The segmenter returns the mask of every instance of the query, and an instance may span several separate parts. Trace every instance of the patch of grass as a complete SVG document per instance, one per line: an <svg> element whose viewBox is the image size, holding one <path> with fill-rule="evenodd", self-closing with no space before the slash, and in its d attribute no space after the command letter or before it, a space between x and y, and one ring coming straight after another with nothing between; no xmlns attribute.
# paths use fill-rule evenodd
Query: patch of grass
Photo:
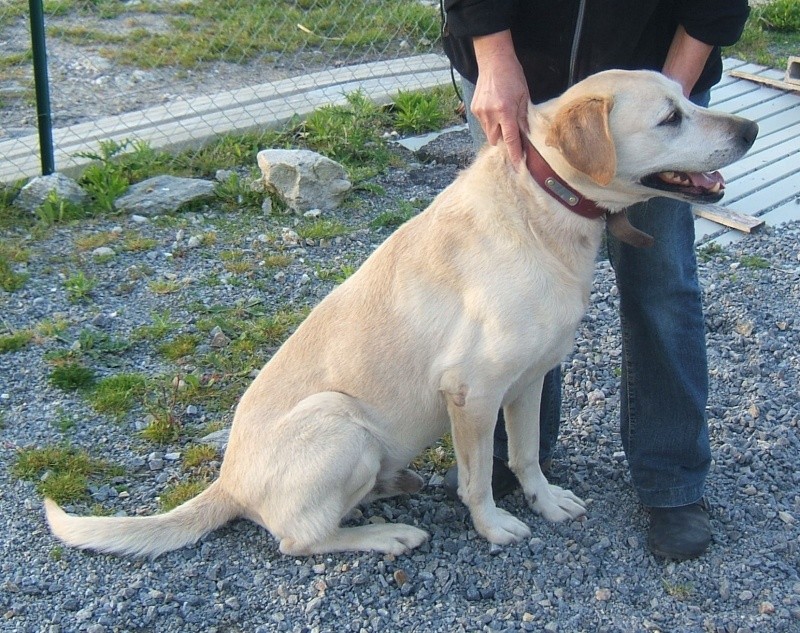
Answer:
<svg viewBox="0 0 800 633"><path fill-rule="evenodd" d="M76 236L73 241L75 246L78 251L83 251L92 250L112 243L119 239L119 233L111 231L104 231L97 233L90 233L80 236Z"/></svg>
<svg viewBox="0 0 800 633"><path fill-rule="evenodd" d="M345 235L350 231L343 223L333 220L319 219L313 221L300 224L296 229L299 236L304 239L310 239L314 240L329 239Z"/></svg>
<svg viewBox="0 0 800 633"><path fill-rule="evenodd" d="M320 280L327 281L333 281L337 283L342 283L358 269L356 267L350 264L343 264L337 268L330 269L318 268L315 274Z"/></svg>
<svg viewBox="0 0 800 633"><path fill-rule="evenodd" d="M293 258L291 255L279 253L281 254L275 254L267 255L264 259L264 265L268 268L284 268L289 266L293 262Z"/></svg>
<svg viewBox="0 0 800 633"><path fill-rule="evenodd" d="M101 379L89 395L88 399L91 405L97 412L120 417L129 411L138 402L145 397L148 382L145 375L134 373L124 373Z"/></svg>
<svg viewBox="0 0 800 633"><path fill-rule="evenodd" d="M183 457L183 464L186 469L196 468L217 458L217 450L214 446L207 444L195 444L186 448Z"/></svg>
<svg viewBox="0 0 800 633"><path fill-rule="evenodd" d="M370 228L374 229L385 228L394 229L406 222L419 212L420 208L424 208L424 203L420 202L416 202L400 201L396 210L390 210L383 212L370 222Z"/></svg>
<svg viewBox="0 0 800 633"><path fill-rule="evenodd" d="M766 29L771 31L800 33L800 4L795 0L771 0L771 1L754 9L757 21Z"/></svg>
<svg viewBox="0 0 800 633"><path fill-rule="evenodd" d="M309 49L330 50L341 47L363 52L379 50L401 40L413 46L403 54L430 50L439 37L440 24L438 9L421 3L410 3L404 0L382 0L379 12L369 0L351 0L345 12L339 3L324 0L277 3L273 0L256 0L250 3L221 3L210 0L196 0L192 2L145 4L140 11L167 15L165 21L169 28L166 32L143 28L134 24L125 34L111 33L81 24L47 28L49 36L84 44L91 41L100 46L101 54L118 62L142 68L173 67L195 68L200 64L219 61L245 63L269 54L291 54ZM119 4L106 1L110 9L120 10ZM125 6L124 11L134 10Z"/></svg>
<svg viewBox="0 0 800 633"><path fill-rule="evenodd" d="M160 340L180 327L180 323L172 319L168 311L162 312L154 312L151 316L151 324L139 327L133 332L132 337L135 340L144 340L148 339L155 340Z"/></svg>
<svg viewBox="0 0 800 633"><path fill-rule="evenodd" d="M685 600L691 597L694 592L694 586L690 583L677 583L662 579L662 586L667 594L678 600Z"/></svg>
<svg viewBox="0 0 800 633"><path fill-rule="evenodd" d="M162 512L167 512L171 510L199 494L209 486L208 482L201 480L189 480L191 481L182 482L168 488L160 495L160 504Z"/></svg>
<svg viewBox="0 0 800 633"><path fill-rule="evenodd" d="M698 249L697 256L700 261L707 262L724 253L724 249L719 244L711 242Z"/></svg>
<svg viewBox="0 0 800 633"><path fill-rule="evenodd" d="M49 380L56 387L66 391L73 391L81 389L86 389L92 386L95 380L93 370L79 363L73 362L68 362L56 366L51 373Z"/></svg>
<svg viewBox="0 0 800 633"><path fill-rule="evenodd" d="M360 175L373 175L379 173L389 165L391 156L383 136L384 131L389 127L390 120L388 114L361 92L346 94L347 104L326 106L312 112L300 127L299 136L308 147L350 168L360 167L367 170Z"/></svg>
<svg viewBox="0 0 800 633"><path fill-rule="evenodd" d="M800 11L800 5L794 0L773 0L773 2L759 6L753 7L743 33L738 43L723 50L724 55L782 70L786 68L789 55L795 55L800 48L800 29L797 25L797 15Z"/></svg>
<svg viewBox="0 0 800 633"><path fill-rule="evenodd" d="M68 446L52 446L41 448L27 448L20 451L12 468L12 474L17 478L31 481L38 480L36 488L41 495L49 497L61 504L73 502L88 498L87 486L90 478L95 479L101 475L118 476L124 473L121 467L112 465L105 461L91 458L87 451Z"/></svg>
<svg viewBox="0 0 800 633"><path fill-rule="evenodd" d="M265 193L257 191L251 186L249 182L244 182L237 173L232 173L225 181L217 183L215 190L215 194L218 200L227 208L233 210L260 210ZM256 176L254 174L251 180L255 180Z"/></svg>
<svg viewBox="0 0 800 633"><path fill-rule="evenodd" d="M87 208L62 198L54 191L50 191L44 201L36 210L36 216L41 227L49 227L58 224L62 224L83 219L92 215Z"/></svg>
<svg viewBox="0 0 800 633"><path fill-rule="evenodd" d="M0 254L0 288L9 293L14 292L22 288L25 284L29 276L27 274L15 272L10 261Z"/></svg>
<svg viewBox="0 0 800 633"><path fill-rule="evenodd" d="M182 416L182 391L196 392L200 386L200 381L197 376L189 374L182 376L175 376L168 382L163 382L150 391L146 398L145 406L150 418L150 424L141 432L142 436L151 441L161 444L169 443L178 440L183 429Z"/></svg>
<svg viewBox="0 0 800 633"><path fill-rule="evenodd" d="M456 463L455 454L452 438L450 434L446 434L433 446L432 446L425 451L413 461L411 467L414 469L431 468L437 472L441 473L445 472Z"/></svg>
<svg viewBox="0 0 800 633"><path fill-rule="evenodd" d="M756 269L766 269L770 268L770 264L769 260L759 256L755 255L743 255L740 260L741 266L745 268Z"/></svg>
<svg viewBox="0 0 800 633"><path fill-rule="evenodd" d="M69 322L63 317L55 317L51 319L46 319L37 324L35 329L37 334L42 337L49 338L56 337L62 334L69 326Z"/></svg>
<svg viewBox="0 0 800 633"><path fill-rule="evenodd" d="M173 339L162 344L158 348L159 353L168 359L174 361L194 353L200 341L199 336L192 334L181 334Z"/></svg>
<svg viewBox="0 0 800 633"><path fill-rule="evenodd" d="M78 339L78 343L82 352L96 358L106 354L117 355L129 350L132 344L127 340L114 338L102 332L91 329L83 329L79 334Z"/></svg>
<svg viewBox="0 0 800 633"><path fill-rule="evenodd" d="M125 237L122 244L122 250L129 252L141 252L151 250L158 245L158 241L152 238L145 237L139 234L133 234Z"/></svg>
<svg viewBox="0 0 800 633"><path fill-rule="evenodd" d="M0 354L15 352L24 348L34 337L33 332L29 330L21 330L9 335L0 336Z"/></svg>
<svg viewBox="0 0 800 633"><path fill-rule="evenodd" d="M172 294L179 291L182 287L181 281L171 280L167 280L156 280L149 282L148 287L152 293L159 295L163 295Z"/></svg>
<svg viewBox="0 0 800 633"><path fill-rule="evenodd" d="M426 91L401 91L396 95L392 109L394 127L403 134L417 134L437 130L457 121L456 109L458 105L454 91L448 86Z"/></svg>
<svg viewBox="0 0 800 633"><path fill-rule="evenodd" d="M97 284L96 279L87 277L82 270L67 278L64 284L66 289L68 300L73 303L84 301L89 298L91 293Z"/></svg>

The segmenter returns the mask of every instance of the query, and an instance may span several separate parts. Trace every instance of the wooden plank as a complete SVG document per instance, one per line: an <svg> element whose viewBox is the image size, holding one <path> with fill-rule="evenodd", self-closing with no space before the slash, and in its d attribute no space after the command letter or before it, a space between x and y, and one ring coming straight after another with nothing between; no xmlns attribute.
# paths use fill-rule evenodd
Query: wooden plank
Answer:
<svg viewBox="0 0 800 633"><path fill-rule="evenodd" d="M752 215L796 199L800 188L800 171L777 182L756 191L735 201L726 204L726 206L736 211Z"/></svg>
<svg viewBox="0 0 800 633"><path fill-rule="evenodd" d="M744 79L748 81L787 91L800 93L800 85L787 82L786 81L742 71L736 69L729 72L734 77Z"/></svg>
<svg viewBox="0 0 800 633"><path fill-rule="evenodd" d="M785 94L784 92L774 89L762 87L756 90L748 92L736 97L729 99L722 103L711 106L715 109L733 114L737 114L747 109L756 107L774 100Z"/></svg>
<svg viewBox="0 0 800 633"><path fill-rule="evenodd" d="M744 232L749 233L764 224L764 221L760 219L747 214L740 213L719 205L704 205L693 207L693 211L696 216L712 221L718 224Z"/></svg>
<svg viewBox="0 0 800 633"><path fill-rule="evenodd" d="M774 183L782 182L800 171L800 158L794 155L789 155L777 160L762 168L727 183L725 188L726 202L728 206L733 202L765 187ZM795 189L796 194L799 189Z"/></svg>
<svg viewBox="0 0 800 633"><path fill-rule="evenodd" d="M780 91L778 96L757 105L752 105L740 110L726 110L732 113L752 119L757 120L791 109L800 105L800 98L793 94Z"/></svg>
<svg viewBox="0 0 800 633"><path fill-rule="evenodd" d="M795 199L780 206L762 216L766 224L770 226L776 226L788 222L796 221L800 220L800 203Z"/></svg>
<svg viewBox="0 0 800 633"><path fill-rule="evenodd" d="M766 136L772 134L783 134L785 130L797 122L800 118L800 107L796 107L761 119L757 119L759 126L759 136Z"/></svg>
<svg viewBox="0 0 800 633"><path fill-rule="evenodd" d="M732 183L737 179L762 169L769 169L771 164L795 153L800 145L800 123L797 127L797 138L767 148L762 151L755 151L751 150L745 157L733 164L720 170L724 177L727 183Z"/></svg>

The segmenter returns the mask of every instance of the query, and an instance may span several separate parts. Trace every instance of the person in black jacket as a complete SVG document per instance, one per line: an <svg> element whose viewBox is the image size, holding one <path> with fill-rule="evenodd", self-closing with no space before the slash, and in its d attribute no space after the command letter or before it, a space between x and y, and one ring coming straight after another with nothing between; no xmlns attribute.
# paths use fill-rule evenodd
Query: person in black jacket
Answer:
<svg viewBox="0 0 800 633"><path fill-rule="evenodd" d="M525 130L527 106L557 96L573 83L593 73L612 68L658 70L677 81L694 102L707 106L710 88L720 80L722 69L720 47L737 42L749 12L746 0L680 0L664 1L616 0L601 3L578 0L445 0L444 48L454 67L461 75L470 128L476 144L504 142L514 163L524 159L520 134ZM651 510L647 544L655 555L677 559L695 558L706 551L712 538L704 491L711 458L705 410L708 392L704 323L694 249L694 222L690 205L665 198L657 198L627 210L634 226L656 237L653 249L637 249L608 236L608 247L619 290L623 345L621 400L621 434L634 486L643 505ZM555 449L560 418L560 368L555 368L546 378L542 396L540 458L546 464ZM501 414L495 437L495 467L492 484L497 496L514 488L515 478L504 463L508 456ZM458 475L453 469L444 482L454 495Z"/></svg>

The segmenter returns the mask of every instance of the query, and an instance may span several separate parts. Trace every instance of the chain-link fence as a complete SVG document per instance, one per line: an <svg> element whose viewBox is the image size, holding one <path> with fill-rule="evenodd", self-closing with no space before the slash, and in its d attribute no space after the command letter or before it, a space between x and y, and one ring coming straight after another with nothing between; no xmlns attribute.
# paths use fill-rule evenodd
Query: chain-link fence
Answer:
<svg viewBox="0 0 800 633"><path fill-rule="evenodd" d="M449 67L440 52L440 10L438 1L414 0L43 0L55 166L61 172L80 164L79 152L95 151L100 140L142 140L155 147L195 146L219 134L279 124L295 114L302 115L324 104L341 102L345 94L361 89L377 101L386 101L399 91L422 88L449 82ZM0 182L33 176L41 171L34 86L29 3L25 0L0 0Z"/></svg>

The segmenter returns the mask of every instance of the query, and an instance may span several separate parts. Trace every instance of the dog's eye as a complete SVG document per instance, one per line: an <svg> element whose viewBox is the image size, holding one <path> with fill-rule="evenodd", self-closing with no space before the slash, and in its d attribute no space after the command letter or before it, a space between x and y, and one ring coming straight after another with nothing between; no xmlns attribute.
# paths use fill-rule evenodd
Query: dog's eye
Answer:
<svg viewBox="0 0 800 633"><path fill-rule="evenodd" d="M682 119L681 113L677 110L673 110L666 118L661 121L660 125L676 125L680 123Z"/></svg>

